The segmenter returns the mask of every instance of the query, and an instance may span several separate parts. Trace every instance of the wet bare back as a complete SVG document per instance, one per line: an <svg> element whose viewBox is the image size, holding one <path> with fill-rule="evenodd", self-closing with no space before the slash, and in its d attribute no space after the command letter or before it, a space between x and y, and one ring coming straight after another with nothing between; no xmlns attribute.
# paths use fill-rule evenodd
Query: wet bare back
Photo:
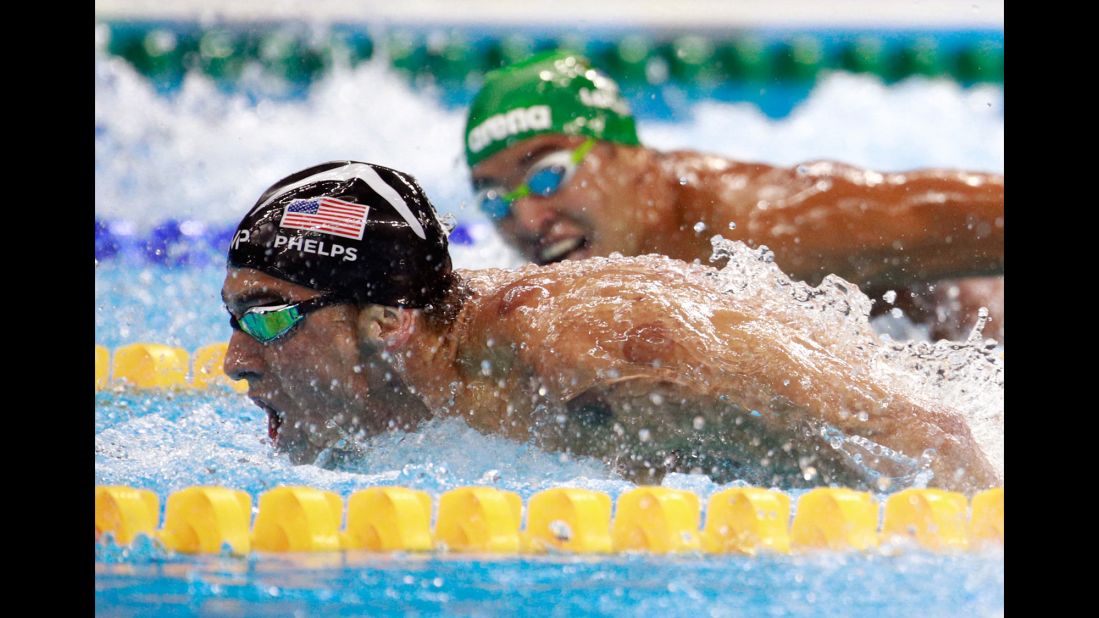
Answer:
<svg viewBox="0 0 1099 618"><path fill-rule="evenodd" d="M666 470L701 471L721 479L746 478L755 482L866 483L866 475L828 446L820 430L825 424L868 439L913 458L932 448L933 485L956 488L984 487L1000 482L958 413L917 399L872 377L856 356L845 354L834 333L813 331L761 306L745 306L719 288L716 270L654 255L634 258L598 258L510 270L459 271L473 293L441 347L408 350L405 374L431 408L462 416L478 429L535 441L545 447L609 459L636 481L657 480Z"/></svg>

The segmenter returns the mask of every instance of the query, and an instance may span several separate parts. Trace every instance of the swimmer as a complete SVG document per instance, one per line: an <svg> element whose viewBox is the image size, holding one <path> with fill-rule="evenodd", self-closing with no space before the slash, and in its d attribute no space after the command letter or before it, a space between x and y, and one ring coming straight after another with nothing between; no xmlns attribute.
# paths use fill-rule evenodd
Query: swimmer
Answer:
<svg viewBox="0 0 1099 618"><path fill-rule="evenodd" d="M905 479L914 473L904 463L924 458L934 486L972 491L1000 484L1002 473L991 464L959 413L876 378L852 347L835 346L835 333L790 313L730 295L717 283L717 269L659 256L600 258L507 270L453 271L445 231L415 179L401 172L367 163L336 161L305 169L272 185L242 220L230 245L222 296L233 330L223 368L231 378L247 380L249 397L268 414L268 436L296 463L313 463L322 452L351 452L359 439L393 429L409 430L430 417L458 416L480 432L499 434L549 450L602 458L635 482L658 482L667 471L704 472L720 483L740 478L759 484L872 486L874 477ZM868 457L862 466L827 443L837 431L870 439L898 457Z"/></svg>
<svg viewBox="0 0 1099 618"><path fill-rule="evenodd" d="M479 206L496 225L505 239L528 259L539 264L619 253L629 256L657 253L686 261L709 259L713 234L774 250L776 263L789 276L815 285L830 272L856 284L871 298L879 299L890 290L896 291L896 301L874 303L876 312L902 307L914 321L932 324L932 335L956 339L967 337L982 304L991 310L985 334L1003 341L1004 177L997 174L934 169L884 174L830 161L809 162L790 168L742 162L690 151L659 152L640 145L633 116L614 82L577 55L552 51L491 73L469 108L465 149Z"/></svg>

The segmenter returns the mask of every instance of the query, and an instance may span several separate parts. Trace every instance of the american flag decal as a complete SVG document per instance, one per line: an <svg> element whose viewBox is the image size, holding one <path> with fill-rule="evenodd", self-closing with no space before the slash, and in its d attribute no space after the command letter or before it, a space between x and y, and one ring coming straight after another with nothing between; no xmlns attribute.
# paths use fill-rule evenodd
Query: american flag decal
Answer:
<svg viewBox="0 0 1099 618"><path fill-rule="evenodd" d="M351 239L362 240L369 207L328 197L295 200L286 206L279 227L315 231Z"/></svg>

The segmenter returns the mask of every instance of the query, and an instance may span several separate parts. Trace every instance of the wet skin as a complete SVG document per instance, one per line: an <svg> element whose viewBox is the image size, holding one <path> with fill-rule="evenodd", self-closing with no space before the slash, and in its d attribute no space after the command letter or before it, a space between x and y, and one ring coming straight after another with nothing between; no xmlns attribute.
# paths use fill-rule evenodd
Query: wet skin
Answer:
<svg viewBox="0 0 1099 618"><path fill-rule="evenodd" d="M810 162L791 168L739 162L693 152L661 152L600 141L588 154L569 183L553 195L524 197L512 203L512 215L496 223L503 237L535 264L597 256L657 253L688 261L710 259L710 237L716 234L754 246L765 245L776 253L776 263L791 277L816 284L829 272L844 277L875 299L891 288L901 295L910 288L938 307L960 305L948 317L925 306L911 307L913 319L934 323L939 335L966 335L981 304L996 310L986 334L1002 336L1002 277L993 286L975 276L1004 274L1004 179L1002 175L933 169L884 174L834 162ZM585 138L545 134L520 142L478 164L472 171L475 190L485 186L514 187L522 183L531 167L549 153L577 147ZM927 283L941 281L940 291L927 290ZM890 307L879 302L880 311Z"/></svg>
<svg viewBox="0 0 1099 618"><path fill-rule="evenodd" d="M970 491L1002 482L957 412L918 398L869 372L852 347L836 343L834 333L801 326L772 308L736 305L709 281L715 270L655 256L639 258L597 259L510 270L458 271L471 292L453 323L436 325L417 310L397 310L401 317L379 326L349 306L330 307L309 315L290 338L263 347L242 333L234 333L224 368L231 377L248 379L250 396L285 416L277 444L303 462L346 433L372 434L393 426L408 427L431 414L460 416L477 430L535 442L545 448L604 458L637 482L656 481L670 470L739 475L746 462L774 474L753 479L760 483L803 478L810 484L833 482L859 486L869 479L818 437L822 421L915 458L932 448L933 485ZM223 293L230 311L244 310L250 290L283 293L285 300L300 300L316 293L250 269L230 269ZM879 472L892 475L889 463L881 463Z"/></svg>

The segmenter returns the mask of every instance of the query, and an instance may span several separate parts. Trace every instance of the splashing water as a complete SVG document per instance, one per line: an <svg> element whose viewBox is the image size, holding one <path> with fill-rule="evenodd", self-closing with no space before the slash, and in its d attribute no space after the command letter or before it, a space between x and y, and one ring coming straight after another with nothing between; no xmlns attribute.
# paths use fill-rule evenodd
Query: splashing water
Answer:
<svg viewBox="0 0 1099 618"><path fill-rule="evenodd" d="M871 300L854 285L835 275L827 275L818 287L791 280L774 263L773 254L764 246L753 250L743 243L713 236L711 262L728 261L719 273L722 287L737 298L757 300L755 305L791 327L811 332L815 341L870 369L876 380L899 386L919 400L939 403L962 413L980 447L1002 477L1004 469L1004 384L1003 349L992 339L982 340L980 334L988 317L984 311L966 342L893 341L888 335L877 336L869 324ZM927 483L927 475L917 478L927 468L921 462L890 451L857 436L846 436L833 427L821 426L821 433L833 447L860 461L867 453L888 459L908 471L895 481L903 483Z"/></svg>

